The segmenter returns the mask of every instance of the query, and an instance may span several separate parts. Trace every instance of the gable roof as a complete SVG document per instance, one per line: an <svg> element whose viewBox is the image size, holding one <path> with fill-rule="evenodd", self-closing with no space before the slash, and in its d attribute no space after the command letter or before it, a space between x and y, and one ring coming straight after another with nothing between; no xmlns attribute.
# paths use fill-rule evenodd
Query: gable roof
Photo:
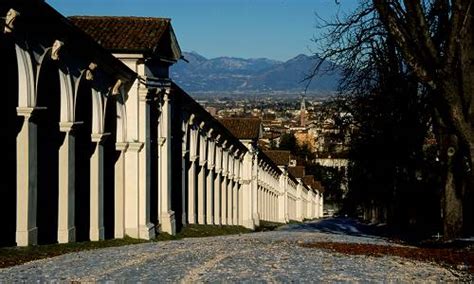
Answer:
<svg viewBox="0 0 474 284"><path fill-rule="evenodd" d="M288 172L296 178L303 178L305 175L305 167L303 166L297 166L293 167L288 167Z"/></svg>
<svg viewBox="0 0 474 284"><path fill-rule="evenodd" d="M273 162L279 166L288 166L290 161L290 151L288 150L268 150L263 152L265 152L265 153Z"/></svg>
<svg viewBox="0 0 474 284"><path fill-rule="evenodd" d="M167 18L139 17L123 17L101 16L73 16L68 18L72 23L84 31L105 48L112 52L142 53L157 54L171 59L178 60L181 56L181 51L175 37L171 24L171 20Z"/></svg>
<svg viewBox="0 0 474 284"><path fill-rule="evenodd" d="M256 140L260 138L262 133L262 129L261 120L257 118L225 118L217 120L226 127L236 138L241 139L254 139Z"/></svg>

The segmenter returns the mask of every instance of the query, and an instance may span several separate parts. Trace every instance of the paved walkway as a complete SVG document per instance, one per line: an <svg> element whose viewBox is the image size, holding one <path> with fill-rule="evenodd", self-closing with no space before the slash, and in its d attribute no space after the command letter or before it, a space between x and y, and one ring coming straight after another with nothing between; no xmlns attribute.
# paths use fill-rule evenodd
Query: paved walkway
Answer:
<svg viewBox="0 0 474 284"><path fill-rule="evenodd" d="M320 241L352 242L378 244L388 244L385 240L365 235L354 222L343 219L334 219L284 227L278 231L239 235L191 239L143 244L73 253L0 270L0 282L21 281L29 282L58 281L62 282L77 281L95 281L104 282L112 280L123 282L149 281L160 282L272 282L367 281L458 281L457 276L445 268L434 264L414 261L395 257L376 257L345 255L321 250L301 247L297 243Z"/></svg>

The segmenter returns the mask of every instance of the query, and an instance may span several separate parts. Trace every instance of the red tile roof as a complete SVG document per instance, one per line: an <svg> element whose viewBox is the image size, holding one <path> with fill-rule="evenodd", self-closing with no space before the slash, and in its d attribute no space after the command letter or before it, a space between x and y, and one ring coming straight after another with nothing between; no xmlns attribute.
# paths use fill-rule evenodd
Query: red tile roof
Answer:
<svg viewBox="0 0 474 284"><path fill-rule="evenodd" d="M267 150L269 151L264 151L264 152L273 162L279 166L284 166L289 164L290 158L290 151L288 150Z"/></svg>
<svg viewBox="0 0 474 284"><path fill-rule="evenodd" d="M324 192L324 188L320 182L315 179L313 175L307 175L302 178L302 179L304 183L305 184L309 186L313 189L315 189L319 191L320 192Z"/></svg>
<svg viewBox="0 0 474 284"><path fill-rule="evenodd" d="M222 118L217 120L226 127L236 138L241 139L254 139L256 140L260 138L261 132L261 120L257 118Z"/></svg>
<svg viewBox="0 0 474 284"><path fill-rule="evenodd" d="M288 172L296 178L303 178L305 175L305 167L303 166L297 166L293 167L288 167Z"/></svg>
<svg viewBox="0 0 474 284"><path fill-rule="evenodd" d="M158 45L161 38L169 28L170 24L170 19L164 18L138 17L117 17L95 16L74 16L69 18L70 21L84 31L105 48L109 50L118 52L122 51L133 52L153 52Z"/></svg>

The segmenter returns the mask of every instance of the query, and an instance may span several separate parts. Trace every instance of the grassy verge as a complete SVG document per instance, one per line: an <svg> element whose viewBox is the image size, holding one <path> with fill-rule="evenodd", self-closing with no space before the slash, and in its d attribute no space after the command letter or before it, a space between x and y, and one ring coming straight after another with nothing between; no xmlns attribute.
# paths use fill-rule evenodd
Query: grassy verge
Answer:
<svg viewBox="0 0 474 284"><path fill-rule="evenodd" d="M65 244L57 244L22 247L10 247L0 248L0 268L2 268L17 265L34 260L52 257L68 253L101 248L121 246L147 242L143 240L133 239L128 237L123 239L116 239L93 242L81 242Z"/></svg>
<svg viewBox="0 0 474 284"><path fill-rule="evenodd" d="M281 223L264 221L263 222L261 219L260 224L255 230L257 232L272 231L281 226L286 224Z"/></svg>
<svg viewBox="0 0 474 284"><path fill-rule="evenodd" d="M31 261L41 259L48 258L68 253L102 248L115 247L150 242L176 240L185 238L214 236L249 233L253 231L240 226L223 226L201 225L188 225L178 232L175 237L165 233L161 233L154 239L150 241L135 239L127 237L123 239L115 239L93 242L81 242L65 244L57 244L22 247L8 247L0 248L0 268L10 267Z"/></svg>

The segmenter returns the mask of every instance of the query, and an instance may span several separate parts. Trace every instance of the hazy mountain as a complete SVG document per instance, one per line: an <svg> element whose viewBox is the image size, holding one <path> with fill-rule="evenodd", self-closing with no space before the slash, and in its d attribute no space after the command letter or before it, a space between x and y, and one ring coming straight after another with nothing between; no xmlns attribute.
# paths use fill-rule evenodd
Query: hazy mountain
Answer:
<svg viewBox="0 0 474 284"><path fill-rule="evenodd" d="M266 92L270 91L299 92L303 91L308 82L302 82L306 75L310 73L312 69L321 59L315 56L313 57L301 54L285 62L277 61L264 58L250 59L246 59L230 57L221 57L210 59L204 57L195 52L188 53L186 52L182 55L190 62L180 61L171 68L171 78L175 81L187 91L191 92ZM329 74L313 79L308 90L312 92L320 91L325 92L336 90L338 80L341 76L336 72ZM329 62L324 62L322 66L327 67L331 66Z"/></svg>

